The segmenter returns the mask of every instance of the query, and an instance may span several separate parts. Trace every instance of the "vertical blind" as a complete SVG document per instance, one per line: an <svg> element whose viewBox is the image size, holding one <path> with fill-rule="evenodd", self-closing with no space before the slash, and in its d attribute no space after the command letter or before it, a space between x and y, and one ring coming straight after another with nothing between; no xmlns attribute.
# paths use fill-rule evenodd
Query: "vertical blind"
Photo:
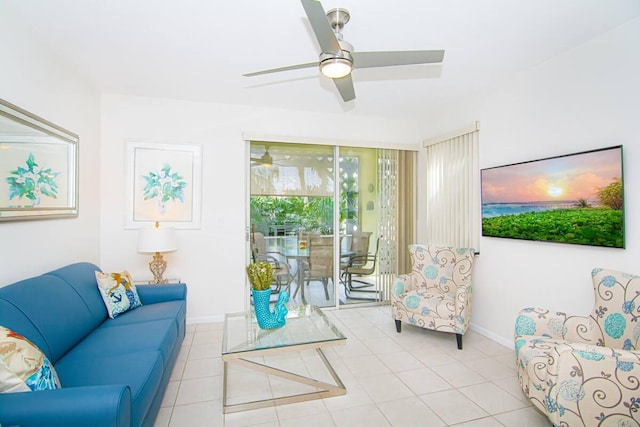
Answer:
<svg viewBox="0 0 640 427"><path fill-rule="evenodd" d="M481 224L479 162L478 157L479 131L477 124L471 131L460 133L455 136L439 140L426 146L426 156L427 178L426 187L426 235L429 243L457 247L470 247L479 250L479 241Z"/></svg>

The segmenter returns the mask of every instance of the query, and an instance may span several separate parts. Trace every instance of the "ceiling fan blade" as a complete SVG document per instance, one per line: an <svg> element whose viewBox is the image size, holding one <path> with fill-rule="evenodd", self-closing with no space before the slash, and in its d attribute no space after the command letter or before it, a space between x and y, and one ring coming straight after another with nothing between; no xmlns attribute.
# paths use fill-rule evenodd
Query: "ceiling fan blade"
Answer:
<svg viewBox="0 0 640 427"><path fill-rule="evenodd" d="M351 100L355 99L355 92L353 82L350 74L348 76L341 78L337 79L333 79L334 82L344 101L345 102L351 101Z"/></svg>
<svg viewBox="0 0 640 427"><path fill-rule="evenodd" d="M313 67L317 67L319 63L317 61L315 62L307 63L283 67L255 72L243 74L244 77L249 77L266 74L284 71L288 71L298 69L308 68Z"/></svg>
<svg viewBox="0 0 640 427"><path fill-rule="evenodd" d="M390 66L432 63L438 63L443 61L444 54L444 50L423 50L419 51L390 51L368 52L352 52L354 68L369 68Z"/></svg>
<svg viewBox="0 0 640 427"><path fill-rule="evenodd" d="M328 20L325 12L320 2L316 0L301 0L301 2L315 34L321 49L325 53L337 53L341 52L341 48Z"/></svg>

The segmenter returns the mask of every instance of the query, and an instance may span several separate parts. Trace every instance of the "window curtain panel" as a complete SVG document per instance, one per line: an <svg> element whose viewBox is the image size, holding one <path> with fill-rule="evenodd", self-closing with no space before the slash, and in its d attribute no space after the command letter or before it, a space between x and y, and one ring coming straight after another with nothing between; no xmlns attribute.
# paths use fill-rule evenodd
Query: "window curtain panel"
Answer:
<svg viewBox="0 0 640 427"><path fill-rule="evenodd" d="M479 249L480 229L481 225L479 159L479 124L477 123L467 131L461 131L450 137L439 138L425 142L427 175L426 190L426 216L425 220L426 234L429 244Z"/></svg>

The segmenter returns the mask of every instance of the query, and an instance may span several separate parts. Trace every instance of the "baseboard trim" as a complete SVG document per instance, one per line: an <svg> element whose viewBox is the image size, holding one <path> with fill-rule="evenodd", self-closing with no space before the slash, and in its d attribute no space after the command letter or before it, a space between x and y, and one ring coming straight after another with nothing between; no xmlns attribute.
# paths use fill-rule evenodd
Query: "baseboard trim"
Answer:
<svg viewBox="0 0 640 427"><path fill-rule="evenodd" d="M193 317L187 317L186 322L188 324L210 323L217 322L224 322L224 315L215 315L215 316Z"/></svg>
<svg viewBox="0 0 640 427"><path fill-rule="evenodd" d="M471 323L469 327L472 330L500 344L510 349L514 349L514 344L513 340L509 340L475 324Z"/></svg>

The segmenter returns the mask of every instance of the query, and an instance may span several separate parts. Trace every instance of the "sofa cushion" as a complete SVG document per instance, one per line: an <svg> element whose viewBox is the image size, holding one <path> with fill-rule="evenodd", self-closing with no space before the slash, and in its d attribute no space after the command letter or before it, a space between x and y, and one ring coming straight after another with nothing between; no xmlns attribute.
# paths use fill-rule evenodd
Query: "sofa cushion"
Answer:
<svg viewBox="0 0 640 427"><path fill-rule="evenodd" d="M141 302L134 284L128 272L124 271L121 273L105 273L96 271L95 274L97 285L110 317L115 318L126 311L134 309L140 306Z"/></svg>
<svg viewBox="0 0 640 427"><path fill-rule="evenodd" d="M163 358L159 351L140 351L132 353L81 357L76 356L72 357L63 356L57 367L63 387L73 387L103 385L126 385L130 386L132 403L131 426L142 425L144 419L162 382L163 372L165 368Z"/></svg>
<svg viewBox="0 0 640 427"><path fill-rule="evenodd" d="M60 388L60 384L55 369L43 353L36 346L23 336L7 328L0 326L0 393L45 390L50 390Z"/></svg>
<svg viewBox="0 0 640 427"><path fill-rule="evenodd" d="M91 332L95 327L95 321L84 300L68 282L56 276L45 274L8 285L0 288L0 321L2 325L30 339L36 346L42 350L50 361L54 364L68 351ZM95 276L94 279L94 293L99 294L95 289Z"/></svg>
<svg viewBox="0 0 640 427"><path fill-rule="evenodd" d="M150 321L152 320L169 319L175 321L179 336L185 336L186 302L183 300L178 300L174 301L169 301L144 305L135 310L129 311L121 315L116 318L103 323L102 327L110 327Z"/></svg>
<svg viewBox="0 0 640 427"><path fill-rule="evenodd" d="M177 328L174 321L170 319L153 320L145 322L110 326L111 319L105 320L105 326L101 326L88 336L68 353L64 358L70 360L117 355L125 355L133 352L160 350L164 361L169 360L173 347L177 345L179 338ZM61 381L64 387L64 378L60 377Z"/></svg>

